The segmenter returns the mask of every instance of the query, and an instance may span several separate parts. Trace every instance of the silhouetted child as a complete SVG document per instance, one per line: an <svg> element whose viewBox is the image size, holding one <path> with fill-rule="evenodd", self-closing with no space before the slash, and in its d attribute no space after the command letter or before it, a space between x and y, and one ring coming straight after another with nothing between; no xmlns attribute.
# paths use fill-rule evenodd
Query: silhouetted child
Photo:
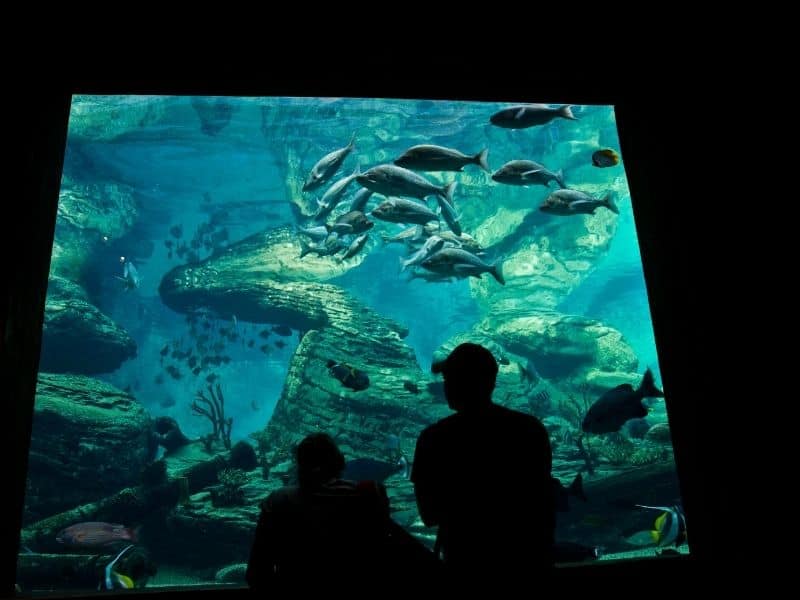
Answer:
<svg viewBox="0 0 800 600"><path fill-rule="evenodd" d="M299 485L284 487L274 492L263 502L245 578L252 589L262 589L276 585L302 589L323 587L339 581L382 581L404 569L398 548L407 548L409 536L389 517L389 502L383 485L373 481L352 482L340 479L345 463L343 456L332 439L326 433L308 435L298 446L296 454ZM422 551L430 554L423 546Z"/></svg>

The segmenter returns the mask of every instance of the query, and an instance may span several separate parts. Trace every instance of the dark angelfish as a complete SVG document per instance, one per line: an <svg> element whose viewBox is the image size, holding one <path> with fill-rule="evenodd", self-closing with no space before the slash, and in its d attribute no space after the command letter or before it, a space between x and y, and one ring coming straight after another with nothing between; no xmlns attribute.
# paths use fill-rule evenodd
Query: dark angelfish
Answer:
<svg viewBox="0 0 800 600"><path fill-rule="evenodd" d="M635 390L631 384L622 384L603 394L589 409L582 422L582 431L589 433L608 433L617 432L628 420L647 416L648 411L641 403L644 398L664 396L663 392L656 388L651 370L647 369L639 387Z"/></svg>
<svg viewBox="0 0 800 600"><path fill-rule="evenodd" d="M356 391L361 391L367 389L370 384L369 378L366 372L351 366L345 363L341 363L331 360L327 360L327 365L329 373L340 381L342 385Z"/></svg>

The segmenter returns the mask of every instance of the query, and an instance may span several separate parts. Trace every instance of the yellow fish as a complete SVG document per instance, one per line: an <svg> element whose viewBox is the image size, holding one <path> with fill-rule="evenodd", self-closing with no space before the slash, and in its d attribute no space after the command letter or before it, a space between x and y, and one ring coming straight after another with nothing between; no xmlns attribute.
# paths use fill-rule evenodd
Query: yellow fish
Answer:
<svg viewBox="0 0 800 600"><path fill-rule="evenodd" d="M593 153L592 158L592 162L593 166L602 168L614 166L620 163L620 159L619 154L612 149L602 149Z"/></svg>

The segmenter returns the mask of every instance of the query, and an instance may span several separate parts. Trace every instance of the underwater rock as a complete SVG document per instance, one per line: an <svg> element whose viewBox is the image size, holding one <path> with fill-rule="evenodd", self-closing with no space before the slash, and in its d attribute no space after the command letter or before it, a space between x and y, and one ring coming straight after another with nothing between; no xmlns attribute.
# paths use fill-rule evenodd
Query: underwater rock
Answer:
<svg viewBox="0 0 800 600"><path fill-rule="evenodd" d="M67 177L62 180L58 204L57 219L60 224L67 224L79 230L90 230L113 239L121 237L130 230L138 218L138 207L132 187L123 184L107 182L86 184L78 182L72 178Z"/></svg>
<svg viewBox="0 0 800 600"><path fill-rule="evenodd" d="M218 98L208 99L194 96L191 100L191 105L199 117L201 126L201 131L205 134L211 136L215 136L229 124L234 110L234 105L224 98Z"/></svg>
<svg viewBox="0 0 800 600"><path fill-rule="evenodd" d="M161 558L170 564L199 568L218 568L222 565L247 562L254 532L260 511L260 501L279 486L280 482L268 482L257 478L244 487L245 503L237 506L214 507L210 496L204 496L202 501L195 501L200 496L193 496L191 502L178 506L169 514L163 527L151 533L149 540L156 559Z"/></svg>
<svg viewBox="0 0 800 600"><path fill-rule="evenodd" d="M403 381L424 381L413 351L403 340L408 330L357 301L341 287L310 280L329 277L345 268L328 259L309 257L299 260L299 243L289 227L258 233L197 265L177 267L164 276L159 289L163 302L175 311L187 311L199 307L236 314L240 320L261 323L278 323L306 332L292 359L283 391L267 429L270 438L271 466L289 458L291 445L307 434L320 429L348 437L348 444L341 450L357 449L360 456L383 456L386 435L396 434L405 427L412 446L406 449L412 454L415 435L435 417L429 410L436 400L427 392L415 394L404 388ZM370 383L369 388L355 392L345 387L328 372L328 360L346 363L367 373ZM350 266L361 259L357 255Z"/></svg>
<svg viewBox="0 0 800 600"><path fill-rule="evenodd" d="M246 584L246 578L247 563L237 563L225 567L217 571L214 578L217 583L235 583Z"/></svg>
<svg viewBox="0 0 800 600"><path fill-rule="evenodd" d="M25 517L28 523L81 504L104 497L126 486L138 483L141 472L156 452L151 440L151 420L146 410L131 396L104 382L80 375L60 375L41 373L38 380L30 447Z"/></svg>
<svg viewBox="0 0 800 600"><path fill-rule="evenodd" d="M149 125L157 124L165 117L168 110L180 103L180 98L167 96L160 97L140 95L118 96L73 95L70 111L70 138L81 138L93 141L108 141L113 140L125 134L141 130Z"/></svg>
<svg viewBox="0 0 800 600"><path fill-rule="evenodd" d="M597 321L588 318L552 312L538 312L528 311L529 316L506 320L488 318L477 328L491 334L502 346L512 352L531 359L539 373L545 378L573 378L584 376L591 370L612 372L635 373L638 365L637 357L620 332Z"/></svg>
<svg viewBox="0 0 800 600"><path fill-rule="evenodd" d="M633 550L631 546L625 543L625 537L635 531L650 530L657 513L636 507L636 504L660 506L670 506L681 495L673 461L668 459L595 480L588 480L584 475L583 488L588 501L570 503L570 511L559 513L555 539L561 541L603 546L606 553Z"/></svg>
<svg viewBox="0 0 800 600"><path fill-rule="evenodd" d="M131 186L111 182L83 183L66 174L62 178L51 259L50 276L56 275L78 282L83 282L89 265L100 249L119 240L129 232L138 218L138 206Z"/></svg>
<svg viewBox="0 0 800 600"><path fill-rule="evenodd" d="M244 471L250 471L256 468L258 464L256 453L252 446L248 442L241 440L232 446L228 463L231 468L240 469Z"/></svg>
<svg viewBox="0 0 800 600"><path fill-rule="evenodd" d="M125 331L90 302L85 292L79 285L61 277L50 277L45 308L40 368L43 372L93 374L111 372L118 368L124 361L136 356L137 351L135 342Z"/></svg>

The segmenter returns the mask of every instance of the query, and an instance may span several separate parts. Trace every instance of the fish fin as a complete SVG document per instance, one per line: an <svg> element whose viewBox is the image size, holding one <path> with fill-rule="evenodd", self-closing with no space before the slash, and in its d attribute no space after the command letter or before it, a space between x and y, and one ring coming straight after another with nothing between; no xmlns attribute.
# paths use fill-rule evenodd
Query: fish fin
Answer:
<svg viewBox="0 0 800 600"><path fill-rule="evenodd" d="M519 119L523 116L525 111L525 107L521 107L516 113L514 117L515 119Z"/></svg>
<svg viewBox="0 0 800 600"><path fill-rule="evenodd" d="M574 116L571 110L572 105L565 105L557 109L558 115L566 119L573 120L578 120L578 118Z"/></svg>
<svg viewBox="0 0 800 600"><path fill-rule="evenodd" d="M562 189L566 189L567 187L564 182L563 175L563 171L564 170L560 169L555 173L555 179L558 184Z"/></svg>
<svg viewBox="0 0 800 600"><path fill-rule="evenodd" d="M494 264L490 267L490 272L494 277L501 285L505 285L505 280L502 271L502 263L503 262L499 261Z"/></svg>
<svg viewBox="0 0 800 600"><path fill-rule="evenodd" d="M651 530L650 533L652 539L654 543L658 544L660 540L660 532L656 530Z"/></svg>
<svg viewBox="0 0 800 600"><path fill-rule="evenodd" d="M123 574L116 571L112 571L113 576L123 589L134 589L135 585L131 578Z"/></svg>
<svg viewBox="0 0 800 600"><path fill-rule="evenodd" d="M488 149L484 149L475 156L475 161L483 170L487 172L491 172L487 161L488 155Z"/></svg>
<svg viewBox="0 0 800 600"><path fill-rule="evenodd" d="M652 371L648 368L644 375L641 383L637 391L644 397L664 397L664 393L655 386Z"/></svg>
<svg viewBox="0 0 800 600"><path fill-rule="evenodd" d="M525 178L542 171L541 169L531 169L533 170L526 171L521 174L521 177Z"/></svg>
<svg viewBox="0 0 800 600"><path fill-rule="evenodd" d="M456 187L457 182L453 181L445 186L442 191L445 199L452 205L453 199L453 193Z"/></svg>
<svg viewBox="0 0 800 600"><path fill-rule="evenodd" d="M601 202L602 205L607 207L610 210L616 214L619 214L619 210L617 206L613 200L613 197L612 193L608 193Z"/></svg>

